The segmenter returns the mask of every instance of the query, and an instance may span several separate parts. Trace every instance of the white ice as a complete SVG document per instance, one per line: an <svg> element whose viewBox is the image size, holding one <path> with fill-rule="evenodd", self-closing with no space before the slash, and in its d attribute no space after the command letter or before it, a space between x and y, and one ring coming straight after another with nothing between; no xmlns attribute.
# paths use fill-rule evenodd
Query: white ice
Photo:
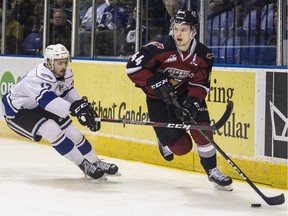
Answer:
<svg viewBox="0 0 288 216"><path fill-rule="evenodd" d="M190 215L197 216L237 216L269 216L288 216L287 202L278 206L269 206L262 199L245 181L234 181L233 187L234 191L230 192L215 190L204 174L173 169L137 162L99 156L107 161L117 163L123 176L115 177L108 177L108 181L99 181L84 177L80 169L72 163L59 155L52 147L33 143L6 139L0 139L0 216L7 216L111 216L186 216ZM283 192L287 200L287 190L273 189L256 185L266 196L275 196ZM262 208L251 208L251 203L262 203Z"/></svg>

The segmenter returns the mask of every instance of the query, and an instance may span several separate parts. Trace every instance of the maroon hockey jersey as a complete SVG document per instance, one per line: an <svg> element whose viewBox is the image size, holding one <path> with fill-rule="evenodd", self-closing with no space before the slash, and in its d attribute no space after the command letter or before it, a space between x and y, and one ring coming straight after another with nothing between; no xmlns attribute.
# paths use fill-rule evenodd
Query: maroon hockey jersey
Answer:
<svg viewBox="0 0 288 216"><path fill-rule="evenodd" d="M171 35L166 38L158 41L151 42L144 46L130 58L127 64L126 71L130 79L150 97L155 98L153 90L147 83L147 80L151 77L157 75L157 73L166 73L170 79L169 81L174 87L176 96L188 91L188 96L196 97L201 101L205 98L210 88L210 80L211 72L214 61L214 55L211 50L195 39L193 39L190 49L186 54L177 49L174 40Z"/></svg>

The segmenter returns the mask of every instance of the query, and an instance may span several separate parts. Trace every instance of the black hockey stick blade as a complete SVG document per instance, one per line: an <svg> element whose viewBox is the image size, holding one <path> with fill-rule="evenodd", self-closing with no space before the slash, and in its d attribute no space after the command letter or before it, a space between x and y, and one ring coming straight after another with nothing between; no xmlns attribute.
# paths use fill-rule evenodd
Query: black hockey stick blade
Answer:
<svg viewBox="0 0 288 216"><path fill-rule="evenodd" d="M252 187L259 196L269 205L280 205L284 203L285 202L285 198L283 193L277 196L272 197L268 197L263 194L256 186L241 170L232 160L217 144L214 140L209 137L203 130L199 130L199 131L216 149L227 161L248 184ZM223 116L221 118L215 125L219 122L218 127L222 127L228 119L233 109L233 103L232 101L228 101L227 107L225 112ZM172 98L172 101L177 108L182 108L181 106L175 98ZM191 116L191 118L195 123L195 121Z"/></svg>
<svg viewBox="0 0 288 216"><path fill-rule="evenodd" d="M267 197L263 195L262 197L265 201L267 204L272 205L280 205L284 203L285 202L285 198L283 193L277 196L271 197Z"/></svg>
<svg viewBox="0 0 288 216"><path fill-rule="evenodd" d="M269 197L265 196L256 186L245 174L232 160L216 143L215 143L212 139L211 142L217 150L227 161L234 169L254 190L268 205L280 205L284 203L285 202L285 198L283 193L279 195L271 197ZM202 132L200 133L204 134L206 133ZM207 141L209 138L210 137L207 137Z"/></svg>
<svg viewBox="0 0 288 216"><path fill-rule="evenodd" d="M230 99L227 103L226 109L223 115L220 119L220 120L215 123L214 126L217 128L215 129L219 129L226 123L230 116L232 112L234 105L233 101L230 101Z"/></svg>

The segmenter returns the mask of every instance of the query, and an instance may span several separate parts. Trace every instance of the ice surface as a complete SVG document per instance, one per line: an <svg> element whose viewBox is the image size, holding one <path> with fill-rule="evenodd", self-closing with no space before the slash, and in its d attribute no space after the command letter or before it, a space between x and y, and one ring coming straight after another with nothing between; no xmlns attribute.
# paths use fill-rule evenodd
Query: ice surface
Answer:
<svg viewBox="0 0 288 216"><path fill-rule="evenodd" d="M288 216L287 202L279 206L268 206L261 198L246 182L234 181L233 187L235 191L229 192L216 190L208 180L206 175L161 167L138 162L128 161L99 156L107 161L117 163L123 176L115 177L108 177L108 181L99 181L84 177L80 169L72 163L59 155L52 147L33 143L1 138L0 143L0 216L7 216L115 216L210 216L258 216ZM287 201L287 190L273 189L256 185L267 196L274 196L284 192ZM262 203L262 208L251 208L251 203Z"/></svg>

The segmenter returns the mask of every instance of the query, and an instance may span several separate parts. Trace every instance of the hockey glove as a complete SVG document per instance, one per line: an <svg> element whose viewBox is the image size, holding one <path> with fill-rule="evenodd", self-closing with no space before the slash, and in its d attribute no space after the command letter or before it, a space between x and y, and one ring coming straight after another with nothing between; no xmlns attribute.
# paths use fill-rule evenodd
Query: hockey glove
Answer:
<svg viewBox="0 0 288 216"><path fill-rule="evenodd" d="M100 129L101 125L100 122L96 122L95 120L98 116L93 108L93 106L89 103L88 102L81 99L76 101L71 104L70 109L71 115L77 117L78 120L80 124L84 125L82 126L87 126L90 130L94 132Z"/></svg>
<svg viewBox="0 0 288 216"><path fill-rule="evenodd" d="M193 121L197 114L200 107L200 102L197 98L193 97L187 97L187 98L184 102L182 108L177 108L175 111L175 113L178 119L180 119L183 123L187 123Z"/></svg>
<svg viewBox="0 0 288 216"><path fill-rule="evenodd" d="M160 73L148 79L147 83L154 91L155 96L159 99L164 101L165 102L170 105L173 104L171 98L171 94L173 94L173 88L169 82L168 76L166 74Z"/></svg>

